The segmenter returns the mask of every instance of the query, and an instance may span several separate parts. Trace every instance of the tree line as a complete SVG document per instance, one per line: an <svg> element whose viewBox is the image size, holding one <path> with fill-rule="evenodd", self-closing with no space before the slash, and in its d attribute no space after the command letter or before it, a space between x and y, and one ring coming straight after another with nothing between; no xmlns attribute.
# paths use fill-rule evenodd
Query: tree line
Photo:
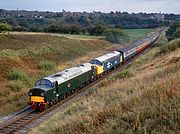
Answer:
<svg viewBox="0 0 180 134"><path fill-rule="evenodd" d="M111 28L106 27L101 25L91 27L83 28L74 25L68 26L56 25L52 25L46 28L45 27L45 32L54 33L72 34L79 34L95 36L105 36L106 40L115 43L119 43L126 42L130 39L129 38L123 31L119 26ZM2 32L9 31L13 30L12 26L6 23L0 23L0 33ZM37 32L38 32L34 27L34 29L30 31Z"/></svg>

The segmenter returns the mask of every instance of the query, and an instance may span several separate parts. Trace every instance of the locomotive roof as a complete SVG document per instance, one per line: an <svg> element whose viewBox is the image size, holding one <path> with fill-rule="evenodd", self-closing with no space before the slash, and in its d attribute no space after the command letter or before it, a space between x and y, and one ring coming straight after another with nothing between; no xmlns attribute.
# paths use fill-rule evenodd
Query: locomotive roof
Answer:
<svg viewBox="0 0 180 134"><path fill-rule="evenodd" d="M113 52L106 54L102 56L98 57L92 60L97 60L101 62L107 61L106 60L111 58L120 54L121 53L117 51L113 51Z"/></svg>
<svg viewBox="0 0 180 134"><path fill-rule="evenodd" d="M91 70L91 64L89 63L83 63L85 64L81 64L67 69L54 74L43 78L41 79L45 79L48 80L52 83L56 82L55 81L59 82L57 83L60 84L73 78L82 74Z"/></svg>

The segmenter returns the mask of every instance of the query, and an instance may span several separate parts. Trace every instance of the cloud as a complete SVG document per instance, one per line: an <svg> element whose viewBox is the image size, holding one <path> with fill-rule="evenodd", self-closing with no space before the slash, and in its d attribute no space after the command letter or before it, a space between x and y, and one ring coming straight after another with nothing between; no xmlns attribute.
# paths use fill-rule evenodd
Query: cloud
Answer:
<svg viewBox="0 0 180 134"><path fill-rule="evenodd" d="M87 0L0 0L0 8L7 9L15 9L20 8L18 9L33 10L40 10L47 11L45 10L54 11L62 11L62 9L64 9L68 11L87 11L89 12L94 10L99 11L105 12L114 11L118 11L137 12L151 12L180 13L180 4L179 0L93 0L95 1Z"/></svg>

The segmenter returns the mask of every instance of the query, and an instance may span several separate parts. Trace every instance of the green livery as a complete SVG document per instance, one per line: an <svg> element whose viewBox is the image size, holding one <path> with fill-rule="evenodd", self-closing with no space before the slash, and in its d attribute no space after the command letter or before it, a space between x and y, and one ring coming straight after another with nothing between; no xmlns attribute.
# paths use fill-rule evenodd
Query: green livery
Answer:
<svg viewBox="0 0 180 134"><path fill-rule="evenodd" d="M84 63L86 64L79 65L65 70L57 73L56 74L45 77L37 81L35 86L34 88L30 90L29 95L32 96L44 96L44 100L47 102L58 100L65 95L70 93L74 90L80 88L86 84L90 83L96 77L95 68L89 63ZM39 90L40 92L39 94L36 90Z"/></svg>

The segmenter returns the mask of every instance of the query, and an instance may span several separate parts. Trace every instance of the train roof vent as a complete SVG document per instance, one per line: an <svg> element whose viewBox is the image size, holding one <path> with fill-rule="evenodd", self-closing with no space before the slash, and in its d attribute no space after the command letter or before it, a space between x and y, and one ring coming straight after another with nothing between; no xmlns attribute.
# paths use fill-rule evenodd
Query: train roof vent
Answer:
<svg viewBox="0 0 180 134"><path fill-rule="evenodd" d="M57 74L53 75L53 77L61 77L63 75L61 74Z"/></svg>
<svg viewBox="0 0 180 134"><path fill-rule="evenodd" d="M78 68L80 66L84 67L83 63L82 65L81 63L79 66L78 64Z"/></svg>

